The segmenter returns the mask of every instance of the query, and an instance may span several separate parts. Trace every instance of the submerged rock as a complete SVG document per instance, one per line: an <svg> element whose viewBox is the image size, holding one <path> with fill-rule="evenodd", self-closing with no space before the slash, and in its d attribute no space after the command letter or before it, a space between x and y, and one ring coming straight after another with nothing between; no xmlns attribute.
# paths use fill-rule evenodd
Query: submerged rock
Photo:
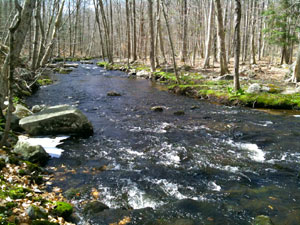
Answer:
<svg viewBox="0 0 300 225"><path fill-rule="evenodd" d="M85 60L81 60L80 63L83 64L94 64L94 62L92 61Z"/></svg>
<svg viewBox="0 0 300 225"><path fill-rule="evenodd" d="M37 163L42 164L42 165L46 163L50 157L49 155L42 146L38 145L32 145L29 143L25 141L18 141L13 151L15 153L19 155L20 155L21 158L25 160L33 163Z"/></svg>
<svg viewBox="0 0 300 225"><path fill-rule="evenodd" d="M121 96L121 94L117 92L111 91L112 92L108 92L107 95L108 96L114 97Z"/></svg>
<svg viewBox="0 0 300 225"><path fill-rule="evenodd" d="M264 215L260 215L256 217L254 221L253 225L273 225L273 223L269 217Z"/></svg>
<svg viewBox="0 0 300 225"><path fill-rule="evenodd" d="M109 209L109 207L103 203L98 201L93 201L88 203L84 206L83 213L85 215L93 215L93 214L101 212L107 209Z"/></svg>
<svg viewBox="0 0 300 225"><path fill-rule="evenodd" d="M176 111L175 110L174 115L179 116L185 115L185 112L183 111Z"/></svg>
<svg viewBox="0 0 300 225"><path fill-rule="evenodd" d="M71 106L67 105L59 105L57 106L49 107L40 112L25 118L21 119L19 123L22 128L29 134L34 136L41 135L49 135L68 134L77 135L88 136L93 134L93 128L91 124L88 120L86 116L79 110Z"/></svg>
<svg viewBox="0 0 300 225"><path fill-rule="evenodd" d="M163 112L164 108L163 106L153 106L155 107L151 107L151 110L155 112Z"/></svg>

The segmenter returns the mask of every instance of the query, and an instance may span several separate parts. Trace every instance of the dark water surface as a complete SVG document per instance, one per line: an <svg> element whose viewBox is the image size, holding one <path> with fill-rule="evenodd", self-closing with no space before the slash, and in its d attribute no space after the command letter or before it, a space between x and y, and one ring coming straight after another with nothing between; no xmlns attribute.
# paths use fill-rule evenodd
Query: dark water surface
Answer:
<svg viewBox="0 0 300 225"><path fill-rule="evenodd" d="M249 109L214 105L206 102L172 94L161 90L147 80L129 79L125 73L106 71L93 65L81 65L69 75L57 75L58 80L56 84L42 88L26 101L29 105L42 104L52 105L63 104L74 104L86 114L94 127L95 135L87 139L70 138L62 147L65 151L59 159L52 159L48 165L59 167L63 164L69 171L56 173L55 185L66 189L88 186L98 190L100 200L112 208L130 208L142 210L133 210L131 214L127 211L117 210L112 215L108 212L91 215L90 224L109 224L119 216L121 218L129 213L132 220L131 224L251 224L257 215L269 215L275 224L300 224L300 119L292 115L274 115ZM162 113L151 112L150 107L160 105L167 107ZM107 97L109 90L121 93L122 97ZM173 112L184 109L185 115L176 117ZM191 110L194 105L197 109Z"/></svg>

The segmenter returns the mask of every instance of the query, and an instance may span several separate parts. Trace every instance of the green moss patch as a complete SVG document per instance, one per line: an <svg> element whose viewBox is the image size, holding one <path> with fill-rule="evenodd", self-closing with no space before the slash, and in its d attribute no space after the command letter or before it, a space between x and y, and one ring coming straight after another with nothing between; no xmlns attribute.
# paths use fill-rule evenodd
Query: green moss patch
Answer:
<svg viewBox="0 0 300 225"><path fill-rule="evenodd" d="M62 217L66 219L70 217L73 211L73 207L68 203L64 202L56 202L55 207L52 211L52 212L54 215Z"/></svg>
<svg viewBox="0 0 300 225"><path fill-rule="evenodd" d="M50 79L41 79L37 80L37 82L40 86L44 86L53 84L53 81Z"/></svg>

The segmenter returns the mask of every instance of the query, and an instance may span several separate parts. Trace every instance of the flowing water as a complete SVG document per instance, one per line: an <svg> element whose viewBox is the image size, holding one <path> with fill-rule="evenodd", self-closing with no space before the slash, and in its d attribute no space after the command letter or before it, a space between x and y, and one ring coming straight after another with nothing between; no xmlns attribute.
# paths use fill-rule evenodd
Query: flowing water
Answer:
<svg viewBox="0 0 300 225"><path fill-rule="evenodd" d="M269 215L275 224L300 224L300 118L289 114L272 115L264 112L243 108L220 106L203 101L175 95L164 90L147 80L131 79L123 72L106 71L93 65L80 65L70 75L57 75L58 82L53 85L41 88L36 94L27 100L28 105L43 104L49 105L66 104L75 105L85 113L94 126L94 135L88 139L68 138L60 148L64 149L61 157L50 160L49 167L56 167L54 185L61 187L65 190L72 188L89 187L99 192L99 200L117 210L90 215L90 224L108 224L128 214L131 218L131 224L251 224L257 215ZM151 112L150 107L159 105L166 107L163 112ZM121 93L120 97L107 97L109 90ZM180 110L185 111L185 115L179 116L173 114Z"/></svg>

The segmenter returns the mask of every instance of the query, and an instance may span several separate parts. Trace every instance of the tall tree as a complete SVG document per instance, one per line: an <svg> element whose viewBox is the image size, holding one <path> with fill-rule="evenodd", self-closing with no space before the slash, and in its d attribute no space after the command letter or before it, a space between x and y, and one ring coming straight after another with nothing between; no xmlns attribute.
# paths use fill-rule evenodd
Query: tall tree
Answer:
<svg viewBox="0 0 300 225"><path fill-rule="evenodd" d="M240 31L241 13L241 5L240 0L235 0L235 20L234 39L234 44L235 48L234 53L235 62L234 67L234 88L236 91L240 89L239 75L239 71L240 53Z"/></svg>
<svg viewBox="0 0 300 225"><path fill-rule="evenodd" d="M221 70L220 74L223 75L227 73L229 73L229 69L228 69L226 56L225 39L225 33L223 24L223 20L222 9L220 0L215 0L216 9L218 24L218 35L220 46L220 55L219 53L220 59L220 64Z"/></svg>
<svg viewBox="0 0 300 225"><path fill-rule="evenodd" d="M175 53L174 46L171 34L171 32L170 28L167 14L166 9L165 0L161 0L162 5L162 9L166 25L168 34L168 37L171 49L173 65L174 70L176 78L178 84L180 84L180 80L177 68Z"/></svg>
<svg viewBox="0 0 300 225"><path fill-rule="evenodd" d="M182 38L182 46L181 57L181 61L185 63L186 62L187 52L187 44L188 26L188 20L187 16L188 12L187 5L187 0L182 0L182 9L183 15Z"/></svg>
<svg viewBox="0 0 300 225"><path fill-rule="evenodd" d="M59 9L58 13L56 17L55 24L52 34L51 40L47 47L44 55L41 61L41 66L45 66L49 59L51 55L51 52L53 48L54 44L56 40L58 31L61 25L62 19L63 10L64 6L65 0L63 0Z"/></svg>
<svg viewBox="0 0 300 225"><path fill-rule="evenodd" d="M25 0L21 14L20 18L20 22L18 28L14 33L14 45L13 50L14 51L10 52L10 56L7 56L3 65L1 69L0 78L0 109L1 113L0 114L2 114L2 110L4 109L4 102L8 92L8 76L9 62L9 58L11 55L15 59L19 58L22 49L25 41L25 38L29 29L29 27L31 23L32 15L35 5L36 0ZM11 28L14 25L12 24Z"/></svg>
<svg viewBox="0 0 300 225"><path fill-rule="evenodd" d="M152 73L155 72L155 58L154 54L155 48L154 41L155 43L154 31L153 14L153 0L148 0L148 13L149 21L150 43L150 57L151 71Z"/></svg>
<svg viewBox="0 0 300 225"><path fill-rule="evenodd" d="M131 43L130 26L130 21L129 4L129 0L126 0L126 26L127 30L126 28L127 40L127 57L128 67L129 65L129 64L131 56Z"/></svg>
<svg viewBox="0 0 300 225"><path fill-rule="evenodd" d="M207 28L208 28L207 33L207 35L205 47L205 53L204 68L208 68L210 65L210 56L211 50L212 38L213 20L213 11L214 7L213 0L210 0L210 5L209 16Z"/></svg>

